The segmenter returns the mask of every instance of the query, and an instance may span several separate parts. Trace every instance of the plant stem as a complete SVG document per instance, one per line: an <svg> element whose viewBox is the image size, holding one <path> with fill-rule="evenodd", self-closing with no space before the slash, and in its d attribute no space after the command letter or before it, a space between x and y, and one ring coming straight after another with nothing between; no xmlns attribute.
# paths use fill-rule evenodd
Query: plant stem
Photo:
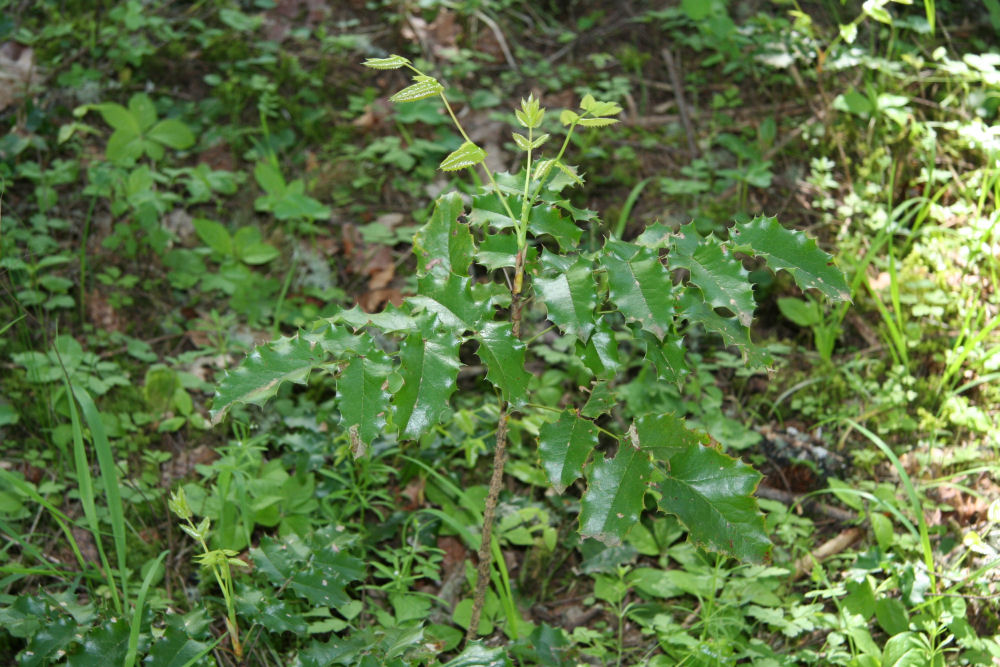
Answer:
<svg viewBox="0 0 1000 667"><path fill-rule="evenodd" d="M470 621L466 635L466 642L475 639L485 599L487 585L490 579L492 531L500 489L502 485L503 471L506 455L506 445L509 413L506 401L501 401L500 414L498 424L492 473L484 509L481 544L477 555L478 563L477 578Z"/></svg>

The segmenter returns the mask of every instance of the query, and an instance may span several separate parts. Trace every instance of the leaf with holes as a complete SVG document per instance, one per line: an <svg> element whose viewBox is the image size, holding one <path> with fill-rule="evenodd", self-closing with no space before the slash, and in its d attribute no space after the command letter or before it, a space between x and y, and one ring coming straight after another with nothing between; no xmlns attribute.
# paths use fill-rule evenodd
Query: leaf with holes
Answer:
<svg viewBox="0 0 1000 667"><path fill-rule="evenodd" d="M676 515L688 529L691 539L701 546L745 560L760 562L766 558L770 545L765 529L763 519L753 495L762 476L751 467L712 448L699 445L690 445L670 457L666 478L656 484L660 492L659 505L661 510Z"/></svg>
<svg viewBox="0 0 1000 667"><path fill-rule="evenodd" d="M818 248L816 242L801 232L786 229L773 217L758 217L749 222L735 225L730 232L734 250L763 258L773 271L787 270L801 289L816 289L834 301L850 301L850 291L842 271L836 267L831 256Z"/></svg>
<svg viewBox="0 0 1000 667"><path fill-rule="evenodd" d="M671 277L652 250L622 243L621 246L630 246L636 251L625 260L617 251L626 248L616 248L602 255L601 262L606 269L611 298L627 321L637 322L642 328L650 332L662 341L670 329L674 312Z"/></svg>
<svg viewBox="0 0 1000 667"><path fill-rule="evenodd" d="M598 432L596 427L591 421L580 417L572 411L563 411L556 422L543 425L539 430L538 445L542 466L555 491L561 494L567 486L583 475L583 468L593 449L598 443Z"/></svg>
<svg viewBox="0 0 1000 667"><path fill-rule="evenodd" d="M525 345L513 335L512 327L509 322L489 322L484 324L475 337L479 344L477 353L487 367L487 379L497 387L505 400L515 405L522 405L526 399L528 383L532 376L524 370L525 358Z"/></svg>
<svg viewBox="0 0 1000 667"><path fill-rule="evenodd" d="M417 439L431 427L437 424L448 409L450 396L455 391L459 365L458 354L459 338L450 333L420 331L408 335L401 345L399 355L400 365L397 371L402 376L402 384L393 397L394 406L393 421L399 432L399 438L406 440Z"/></svg>
<svg viewBox="0 0 1000 667"><path fill-rule="evenodd" d="M713 236L702 237L696 230L693 222L680 228L680 235L672 237L669 259L669 267L688 269L689 281L700 289L706 302L714 308L725 308L732 312L743 326L750 327L756 305L747 272L740 261L725 251L721 242Z"/></svg>

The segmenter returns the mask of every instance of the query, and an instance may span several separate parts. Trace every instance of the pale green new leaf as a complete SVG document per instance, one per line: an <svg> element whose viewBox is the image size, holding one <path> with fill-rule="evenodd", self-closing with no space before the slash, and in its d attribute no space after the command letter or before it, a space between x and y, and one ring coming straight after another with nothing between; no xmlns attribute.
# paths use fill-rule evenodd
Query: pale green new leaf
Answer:
<svg viewBox="0 0 1000 667"><path fill-rule="evenodd" d="M623 259L614 251L603 254L601 261L607 272L611 298L628 321L637 323L644 329L654 334L658 339L663 340L670 328L674 312L671 278L656 254L648 249L634 246L635 251L630 259Z"/></svg>
<svg viewBox="0 0 1000 667"><path fill-rule="evenodd" d="M734 313L742 325L750 326L756 305L747 272L740 261L724 251L724 246L714 236L702 237L696 230L693 222L680 228L679 235L672 238L669 259L670 267L688 269L689 280L701 290L706 302L715 308L725 308Z"/></svg>
<svg viewBox="0 0 1000 667"><path fill-rule="evenodd" d="M460 221L464 210L464 205L459 194L455 192L444 195L437 200L432 217L414 235L413 251L417 259L417 274L426 274L433 265L439 264L449 271L459 275L467 275L474 250L474 243L468 225Z"/></svg>
<svg viewBox="0 0 1000 667"><path fill-rule="evenodd" d="M801 289L817 289L830 299L841 301L850 301L850 292L842 271L836 267L831 256L817 247L816 242L801 232L786 229L773 217L758 217L749 222L735 225L731 231L734 250L751 254L764 258L772 270L787 270Z"/></svg>
<svg viewBox="0 0 1000 667"><path fill-rule="evenodd" d="M479 343L477 354L487 367L486 379L499 389L504 400L516 405L522 405L526 400L527 386L532 376L524 370L526 345L513 335L512 325L508 322L487 322L474 337Z"/></svg>
<svg viewBox="0 0 1000 667"><path fill-rule="evenodd" d="M364 61L363 66L379 70L386 70L397 69L411 63L407 58L397 55L392 55L386 58L370 58Z"/></svg>
<svg viewBox="0 0 1000 667"><path fill-rule="evenodd" d="M340 397L339 406L341 417L341 426L347 431L356 426L360 437L366 444L371 444L374 438L383 432L390 406L390 396L385 387L387 378L392 369L388 357L380 350L373 350L365 356L353 356L337 378L337 391Z"/></svg>
<svg viewBox="0 0 1000 667"><path fill-rule="evenodd" d="M467 141L449 155L440 163L439 168L444 171L455 171L464 168L474 166L484 161L487 156L487 152L473 143Z"/></svg>
<svg viewBox="0 0 1000 667"><path fill-rule="evenodd" d="M452 334L437 332L418 332L408 335L401 345L399 355L400 365L397 370L403 381L393 400L394 405L393 422L399 430L400 439L415 440L440 421L447 410L450 396L455 391L459 364L458 353L459 339Z"/></svg>
<svg viewBox="0 0 1000 667"><path fill-rule="evenodd" d="M581 536L594 538L610 545L620 544L629 531L639 520L643 507L643 499L649 487L653 471L648 453L636 448L630 442L622 441L614 458L599 458L588 471L588 487L581 499L580 524Z"/></svg>
<svg viewBox="0 0 1000 667"><path fill-rule="evenodd" d="M710 447L692 445L670 457L667 478L657 484L660 492L659 504L662 511L675 514L688 529L690 537L698 545L744 560L760 562L766 558L770 545L764 526L764 521L753 495L762 476L751 467Z"/></svg>
<svg viewBox="0 0 1000 667"><path fill-rule="evenodd" d="M254 349L239 367L227 374L220 383L213 402L212 423L219 423L229 408L236 403L263 405L266 401L275 395L279 387L286 382L305 384L312 369L323 366L327 361L323 348L299 335L294 337L284 337Z"/></svg>
<svg viewBox="0 0 1000 667"><path fill-rule="evenodd" d="M546 271L544 275L536 277L533 282L537 301L543 302L547 310L549 319L567 333L575 335L583 341L588 339L595 325L594 318L594 311L596 307L596 286L593 275L592 263L579 256L576 262L564 270Z"/></svg>
<svg viewBox="0 0 1000 667"><path fill-rule="evenodd" d="M612 125L619 122L619 120L614 118L581 118L577 124L584 127L603 127Z"/></svg>
<svg viewBox="0 0 1000 667"><path fill-rule="evenodd" d="M390 97L389 100L396 103L414 101L438 95L444 90L443 86L434 78L423 75L419 75L414 77L415 82Z"/></svg>
<svg viewBox="0 0 1000 667"><path fill-rule="evenodd" d="M598 443L598 434L596 426L589 420L579 417L576 413L567 410L561 413L558 421L543 425L539 430L538 448L542 466L551 484L558 493L562 493L566 487L582 476L583 469L593 449Z"/></svg>

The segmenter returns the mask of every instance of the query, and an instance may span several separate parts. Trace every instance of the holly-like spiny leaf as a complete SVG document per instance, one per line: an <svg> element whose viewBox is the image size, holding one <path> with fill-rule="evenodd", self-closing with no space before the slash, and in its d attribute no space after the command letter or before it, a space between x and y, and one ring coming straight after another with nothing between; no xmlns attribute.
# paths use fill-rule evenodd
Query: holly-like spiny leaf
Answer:
<svg viewBox="0 0 1000 667"><path fill-rule="evenodd" d="M275 394L280 386L286 382L305 384L312 369L323 366L328 360L323 348L301 335L284 337L254 349L239 367L227 374L220 383L213 402L212 423L219 423L229 408L236 403L247 403L262 405Z"/></svg>
<svg viewBox="0 0 1000 667"><path fill-rule="evenodd" d="M574 263L567 265L553 262L553 254L545 253L542 258L543 274L534 278L533 283L537 300L545 304L549 319L567 333L577 336L582 341L587 342L595 325L596 291L592 263L581 256Z"/></svg>
<svg viewBox="0 0 1000 667"><path fill-rule="evenodd" d="M407 302L436 314L443 325L453 329L464 330L473 329L491 313L490 304L476 299L471 292L472 280L446 271L443 267L437 266L418 281L418 295L408 298Z"/></svg>
<svg viewBox="0 0 1000 667"><path fill-rule="evenodd" d="M668 261L671 268L688 269L690 282L700 288L706 302L714 308L725 308L733 312L742 325L749 327L756 307L751 284L748 279L748 272L743 268L742 263L729 252L720 241L713 236L703 237L697 232L693 222L680 228L679 234L671 239L671 249Z"/></svg>
<svg viewBox="0 0 1000 667"><path fill-rule="evenodd" d="M399 352L400 365L398 371L402 378L402 384L393 397L394 410L393 419L401 439L417 439L431 427L437 424L447 409L450 396L455 391L459 365L458 354L459 338L452 334L426 330L412 333L404 339Z"/></svg>
<svg viewBox="0 0 1000 667"><path fill-rule="evenodd" d="M764 258L772 271L787 270L801 289L816 289L832 300L850 301L850 291L842 271L836 267L831 256L819 249L814 240L809 238L803 232L786 229L773 217L758 217L749 222L735 225L730 232L734 250L747 253Z"/></svg>
<svg viewBox="0 0 1000 667"><path fill-rule="evenodd" d="M643 499L649 487L653 473L653 467L648 453L636 447L630 442L623 440L613 458L601 458L594 462L587 474L588 486L581 500L580 531L583 537L592 537L610 545L620 544L629 531L638 521L643 508Z"/></svg>
<svg viewBox="0 0 1000 667"><path fill-rule="evenodd" d="M670 329L674 312L671 276L660 262L658 256L651 250L630 244L609 241L607 245L610 251L603 254L600 260L607 272L611 299L628 321L637 323L644 329L654 334L658 339L663 340ZM625 245L635 249L630 258L623 259L620 251L626 251Z"/></svg>
<svg viewBox="0 0 1000 667"><path fill-rule="evenodd" d="M469 268L474 250L473 238L467 224L461 222L464 206L461 197L458 193L450 193L439 198L436 203L433 214L426 224L419 229L414 236L413 252L417 259L417 268L418 276L427 273L434 265L439 264L451 272L463 276L468 275Z"/></svg>
<svg viewBox="0 0 1000 667"><path fill-rule="evenodd" d="M542 465L550 482L558 493L562 493L567 486L582 476L583 468L598 440L597 429L591 421L580 417L576 413L567 410L562 412L556 422L543 425L539 431L539 452Z"/></svg>
<svg viewBox="0 0 1000 667"><path fill-rule="evenodd" d="M766 558L770 545L765 531L763 517L753 496L762 475L751 467L710 447L691 445L671 456L666 478L656 484L660 492L659 505L661 510L676 515L688 529L691 539L701 546L744 560L760 562Z"/></svg>
<svg viewBox="0 0 1000 667"><path fill-rule="evenodd" d="M505 400L515 405L522 405L526 399L527 385L532 376L524 370L525 358L525 345L513 335L512 325L508 322L489 322L483 325L474 338L480 343L477 353L487 367L487 379L497 387Z"/></svg>
<svg viewBox="0 0 1000 667"><path fill-rule="evenodd" d="M340 396L339 406L341 414L341 425L347 431L356 426L358 434L365 444L369 444L383 431L390 406L390 396L384 387L387 378L392 369L389 358L379 350L373 350L365 356L353 356L337 378L337 391Z"/></svg>

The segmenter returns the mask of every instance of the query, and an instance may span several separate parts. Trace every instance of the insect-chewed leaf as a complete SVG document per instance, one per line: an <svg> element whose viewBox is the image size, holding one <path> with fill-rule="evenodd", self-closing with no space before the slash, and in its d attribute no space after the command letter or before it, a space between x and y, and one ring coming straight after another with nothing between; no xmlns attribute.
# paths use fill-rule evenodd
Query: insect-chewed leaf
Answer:
<svg viewBox="0 0 1000 667"><path fill-rule="evenodd" d="M671 456L666 479L657 484L660 491L659 505L661 510L676 515L688 529L691 539L702 546L745 560L760 562L766 558L770 545L765 531L763 517L753 496L761 475L751 467L712 448L699 445L693 445Z"/></svg>
<svg viewBox="0 0 1000 667"><path fill-rule="evenodd" d="M444 90L443 86L434 78L422 75L414 76L415 82L390 97L389 100L396 103L414 101L438 95Z"/></svg>
<svg viewBox="0 0 1000 667"><path fill-rule="evenodd" d="M582 476L583 468L593 449L598 443L598 430L591 421L580 417L571 411L563 411L556 422L543 425L539 431L539 452L542 465L550 482L558 493L562 493L567 486Z"/></svg>
<svg viewBox="0 0 1000 667"><path fill-rule="evenodd" d="M581 500L580 531L583 537L592 537L610 545L620 544L629 531L638 521L643 508L643 500L651 482L653 467L648 453L634 447L628 441L622 441L614 458L601 458L594 463L588 472L588 487Z"/></svg>
<svg viewBox="0 0 1000 667"><path fill-rule="evenodd" d="M414 234L413 253L417 256L417 274L426 274L433 265L441 265L449 271L462 276L467 275L474 250L474 243L468 224L461 222L464 205L460 196L456 191L442 196L437 201L431 218Z"/></svg>
<svg viewBox="0 0 1000 667"><path fill-rule="evenodd" d="M465 142L456 150L450 154L440 163L439 168L444 171L453 171L467 167L474 166L484 161L487 155L486 151L471 142Z"/></svg>
<svg viewBox="0 0 1000 667"><path fill-rule="evenodd" d="M801 289L816 289L829 298L840 301L851 301L850 292L843 273L835 265L831 256L818 248L816 242L801 232L786 229L773 217L757 217L749 222L735 225L731 231L731 238L735 250L764 258L772 270L787 270Z"/></svg>
<svg viewBox="0 0 1000 667"><path fill-rule="evenodd" d="M384 58L370 58L364 61L363 66L379 70L386 70L397 69L411 63L407 58L397 55L391 55L390 57Z"/></svg>
<svg viewBox="0 0 1000 667"><path fill-rule="evenodd" d="M635 252L630 259L622 259L619 253L612 249L601 256L601 261L607 272L611 298L628 321L636 322L644 329L652 333L662 341L670 329L674 312L671 277L656 254L648 249L633 246ZM631 245L616 241L617 245L625 246Z"/></svg>
<svg viewBox="0 0 1000 667"><path fill-rule="evenodd" d="M387 356L379 350L372 350L365 356L355 356L348 363L337 379L337 391L340 396L339 405L341 416L341 425L347 432L353 427L358 428L358 433L365 444L371 444L374 438L383 432L389 409L390 394L383 388L387 377L392 369Z"/></svg>
<svg viewBox="0 0 1000 667"><path fill-rule="evenodd" d="M552 256L547 253L543 258L543 265L547 269L543 275L536 277L533 281L537 299L545 304L549 319L566 332L578 336L583 342L588 339L595 325L594 310L596 306L596 286L593 275L592 263L580 256L571 266L558 270L551 270L544 259Z"/></svg>
<svg viewBox="0 0 1000 667"><path fill-rule="evenodd" d="M706 302L716 308L725 308L734 313L741 324L748 327L751 323L756 304L748 274L739 259L734 258L731 253L725 253L723 244L713 236L703 237L697 232L693 222L680 228L679 234L671 239L671 249L668 260L672 268L688 269L690 282L700 288Z"/></svg>
<svg viewBox="0 0 1000 667"><path fill-rule="evenodd" d="M438 423L447 409L450 396L455 391L459 365L458 352L459 339L452 334L437 332L428 335L418 332L409 335L402 343L399 354L400 364L398 371L403 379L402 385L395 394L393 420L399 431L399 438L414 441L430 428Z"/></svg>
<svg viewBox="0 0 1000 667"><path fill-rule="evenodd" d="M487 379L499 389L504 399L516 406L522 405L527 397L527 385L532 376L524 370L525 358L525 345L513 335L512 325L508 322L489 322L483 325L474 338L480 343L477 353L487 367Z"/></svg>

